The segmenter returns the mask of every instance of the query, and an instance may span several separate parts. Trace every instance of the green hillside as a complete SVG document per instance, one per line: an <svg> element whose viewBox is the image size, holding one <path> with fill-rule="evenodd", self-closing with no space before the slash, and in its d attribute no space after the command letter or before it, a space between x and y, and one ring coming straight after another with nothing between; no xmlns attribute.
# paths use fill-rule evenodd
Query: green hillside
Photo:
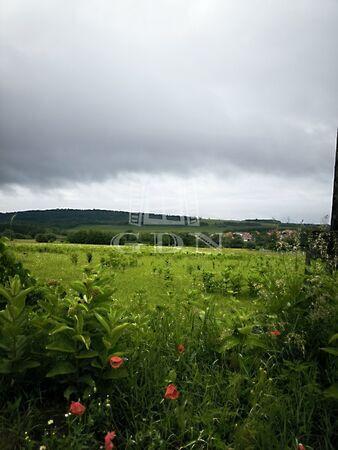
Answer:
<svg viewBox="0 0 338 450"><path fill-rule="evenodd" d="M129 224L129 213L125 211L104 210L96 209L89 210L73 209L51 209L49 210L40 210L0 213L0 233L9 230L19 233L34 235L47 230L61 234L65 234L70 231L75 231L81 229L92 229L104 231L124 231L129 229L152 231L160 230L163 231L185 231L196 230L196 227L169 225L143 225L139 227ZM224 231L265 231L277 228L282 229L299 227L299 224L283 223L279 221L271 219L250 219L239 221L201 218L199 222L199 230L211 232ZM175 220L176 216L166 216L168 220Z"/></svg>

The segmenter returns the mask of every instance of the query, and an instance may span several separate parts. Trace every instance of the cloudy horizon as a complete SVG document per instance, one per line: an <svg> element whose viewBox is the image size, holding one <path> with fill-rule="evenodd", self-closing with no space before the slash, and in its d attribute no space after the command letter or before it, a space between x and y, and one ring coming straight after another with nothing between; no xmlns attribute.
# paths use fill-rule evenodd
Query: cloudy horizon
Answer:
<svg viewBox="0 0 338 450"><path fill-rule="evenodd" d="M214 0L132 0L67 2L63 0L1 0L0 13L0 211L63 208L127 210L136 209L167 213L179 213L226 219L264 218L321 223L331 212L332 181L338 120L338 86L337 33L338 5L337 0L274 0L228 1Z"/></svg>

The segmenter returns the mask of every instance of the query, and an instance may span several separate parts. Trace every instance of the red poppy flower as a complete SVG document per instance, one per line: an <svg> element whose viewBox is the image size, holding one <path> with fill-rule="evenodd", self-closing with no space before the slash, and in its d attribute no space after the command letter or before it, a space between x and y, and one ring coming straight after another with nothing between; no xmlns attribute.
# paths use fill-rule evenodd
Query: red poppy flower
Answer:
<svg viewBox="0 0 338 450"><path fill-rule="evenodd" d="M279 330L272 330L274 331L270 331L270 335L278 336L282 334L281 333Z"/></svg>
<svg viewBox="0 0 338 450"><path fill-rule="evenodd" d="M111 356L109 360L110 366L114 369L120 368L123 363L124 363L124 359L118 356Z"/></svg>
<svg viewBox="0 0 338 450"><path fill-rule="evenodd" d="M172 400L176 400L180 395L180 392L179 392L174 384L169 384L166 389L166 391L164 395L164 398Z"/></svg>
<svg viewBox="0 0 338 450"><path fill-rule="evenodd" d="M184 344L179 344L178 346L177 344L177 349L179 353L183 353L185 352L185 348Z"/></svg>
<svg viewBox="0 0 338 450"><path fill-rule="evenodd" d="M306 450L306 447L301 443L299 444L298 445L298 450Z"/></svg>
<svg viewBox="0 0 338 450"><path fill-rule="evenodd" d="M116 436L115 430L107 433L104 439L105 443L105 450L111 450L115 447L112 441L113 441Z"/></svg>
<svg viewBox="0 0 338 450"><path fill-rule="evenodd" d="M80 416L83 415L86 409L86 407L79 402L76 402L72 401L69 408L69 412L74 415Z"/></svg>

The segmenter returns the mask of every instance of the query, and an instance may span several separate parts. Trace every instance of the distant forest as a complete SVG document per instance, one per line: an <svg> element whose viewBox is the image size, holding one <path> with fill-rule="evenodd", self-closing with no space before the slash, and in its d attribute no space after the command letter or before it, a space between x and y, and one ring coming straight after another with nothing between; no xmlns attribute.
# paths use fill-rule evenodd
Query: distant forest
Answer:
<svg viewBox="0 0 338 450"><path fill-rule="evenodd" d="M99 225L113 226L116 225L120 226L123 225L130 226L129 221L129 213L126 211L115 211L100 209L49 209L47 210L40 210L0 213L0 232L12 227L13 231L24 232L40 232L46 229L63 232L82 225L88 226ZM215 227L229 231L251 231L276 228L292 228L299 227L299 224L283 223L277 220L271 219L249 219L238 221L232 220L202 219L200 221L200 225L204 227L209 226ZM174 218L177 216L166 216L169 218Z"/></svg>

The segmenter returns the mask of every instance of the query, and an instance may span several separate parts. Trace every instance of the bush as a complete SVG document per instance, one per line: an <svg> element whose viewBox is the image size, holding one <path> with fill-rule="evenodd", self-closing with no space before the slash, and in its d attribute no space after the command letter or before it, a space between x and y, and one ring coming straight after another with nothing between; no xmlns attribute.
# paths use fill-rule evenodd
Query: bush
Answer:
<svg viewBox="0 0 338 450"><path fill-rule="evenodd" d="M79 264L78 263L78 258L79 260L78 254L72 253L70 256L71 262L75 265Z"/></svg>
<svg viewBox="0 0 338 450"><path fill-rule="evenodd" d="M24 269L21 263L17 261L14 255L9 246L9 242L7 238L0 238L0 284L4 285L8 283L11 277L18 275L23 286L27 287L32 284L34 284L34 279L30 275L28 270Z"/></svg>
<svg viewBox="0 0 338 450"><path fill-rule="evenodd" d="M68 400L71 396L87 398L94 388L109 393L112 380L126 376L126 371L124 367L117 371L112 369L109 363L111 355L120 355L121 350L118 346L120 338L130 324L119 319L111 306L111 296L114 291L102 277L96 276L73 284L72 292L65 296L62 289L54 288L55 284L51 285L51 290L45 292L44 298L40 298L37 305L31 306L26 304L26 297L34 288L23 289L17 274L10 282L8 287L0 287L0 294L7 300L0 314L0 373L5 376L4 382L13 383L13 375L17 383L22 382L22 378L18 376L35 369L35 374L25 380L25 386L40 387L50 379L54 382L48 386L50 390L55 390L59 384Z"/></svg>
<svg viewBox="0 0 338 450"><path fill-rule="evenodd" d="M44 243L53 242L57 239L57 236L55 234L51 233L40 233L35 236L35 240L40 243Z"/></svg>

